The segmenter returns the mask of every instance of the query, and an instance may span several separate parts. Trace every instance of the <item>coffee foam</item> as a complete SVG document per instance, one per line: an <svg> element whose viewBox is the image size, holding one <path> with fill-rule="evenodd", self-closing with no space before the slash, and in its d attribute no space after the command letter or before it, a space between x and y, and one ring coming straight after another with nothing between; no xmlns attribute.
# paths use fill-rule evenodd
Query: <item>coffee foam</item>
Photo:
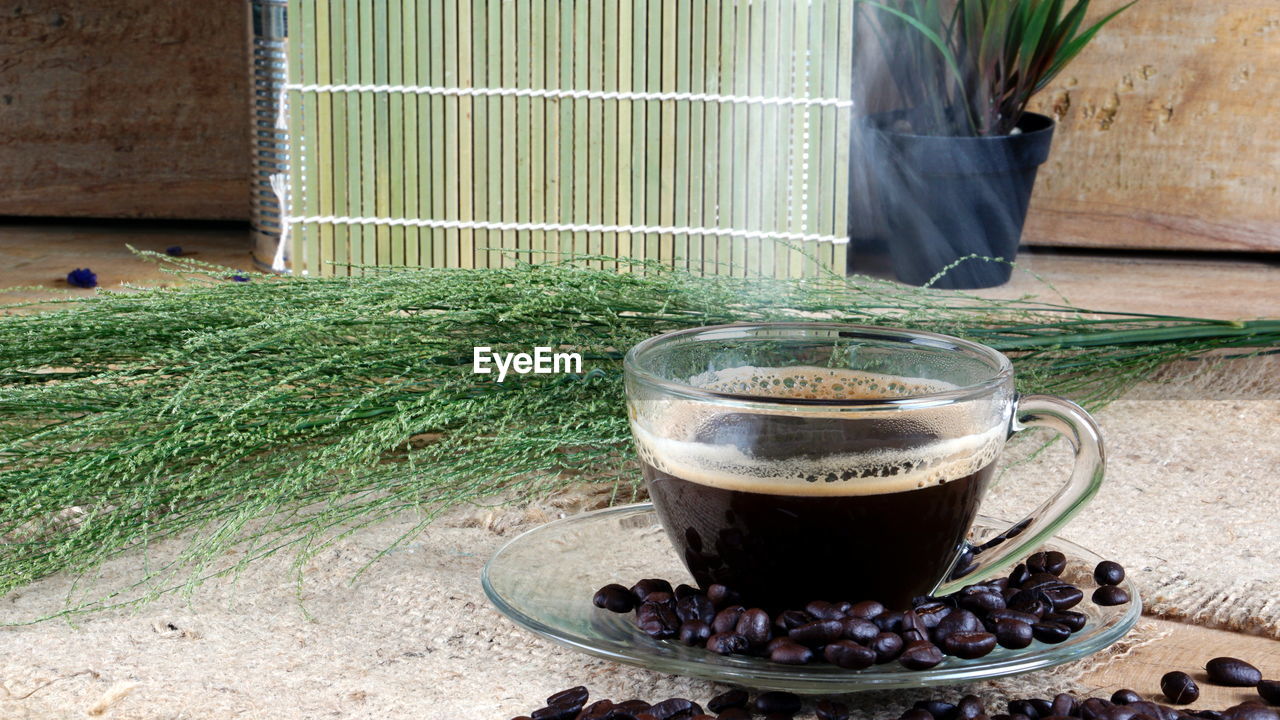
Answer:
<svg viewBox="0 0 1280 720"><path fill-rule="evenodd" d="M910 448L885 448L781 460L751 456L732 444L714 444L696 441L701 431L727 414L751 413L789 415L786 410L746 410L681 399L669 399L644 422L633 420L632 425L641 459L661 472L700 484L727 489L782 495L838 496L883 494L924 488L968 476L991 463L1002 448L1006 430L1005 424L977 420L965 405L944 405L938 408L910 411L914 427L927 429L939 438ZM843 369L807 367L775 368L742 367L699 375L688 380L690 385L711 391L752 396L839 400L887 400L958 389L947 382ZM894 410L860 412L857 419L893 423ZM850 414L809 408L803 418L850 418ZM650 430L657 427L661 437Z"/></svg>

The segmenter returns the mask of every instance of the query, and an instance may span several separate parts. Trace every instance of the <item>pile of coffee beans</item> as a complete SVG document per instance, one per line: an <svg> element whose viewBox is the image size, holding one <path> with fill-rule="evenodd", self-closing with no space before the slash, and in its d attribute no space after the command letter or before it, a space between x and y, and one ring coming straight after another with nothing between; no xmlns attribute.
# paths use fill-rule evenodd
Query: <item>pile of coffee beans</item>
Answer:
<svg viewBox="0 0 1280 720"><path fill-rule="evenodd" d="M790 720L802 709L802 701L798 696L787 692L764 692L752 699L747 691L739 689L730 690L708 701L705 709L697 703L683 698L671 698L652 704L638 699L616 702L606 699L587 704L590 695L585 687L577 686L557 693L547 698L547 705L527 715L517 716L514 720L746 720L759 715L769 720ZM820 700L814 708L819 720L848 720L849 713L846 705L828 700Z"/></svg>
<svg viewBox="0 0 1280 720"><path fill-rule="evenodd" d="M925 670L940 664L946 654L968 660L983 657L998 646L1013 649L1027 648L1034 640L1051 644L1061 643L1086 626L1085 614L1071 610L1085 598L1084 591L1061 578L1068 561L1059 551L1032 554L1007 577L972 584L946 597L919 596L908 609L891 609L874 600L853 603L815 600L802 607L774 614L746 605L738 592L717 583L703 589L647 578L628 588L616 583L598 589L592 601L597 607L617 613L633 612L636 625L650 637L701 647L719 655L741 654L765 657L779 664L798 665L824 661L852 671L895 661L909 670ZM1093 576L1101 583L1092 600L1098 605L1119 605L1130 601L1120 584L1125 572L1117 563L1107 561L1099 564Z"/></svg>
<svg viewBox="0 0 1280 720"><path fill-rule="evenodd" d="M1280 720L1280 712L1267 707L1261 700L1248 700L1222 710L1186 710L1148 701L1132 690L1122 689L1107 698L1098 697L1078 698L1069 694L1059 694L1051 698L1014 699L1008 702L1004 712L989 714L981 698L968 694L955 703L933 700L921 701L899 716L901 720ZM746 690L730 690L708 701L705 707L685 698L672 698L651 704L637 699L620 702L601 700L588 704L587 688L579 686L562 691L547 698L547 705L515 720L747 720L760 716L768 720L790 720L805 707L805 703L795 694L774 691L761 693L753 699ZM830 699L821 699L808 705L818 720L848 720L850 714L847 705ZM1274 692L1275 682L1262 680L1257 686L1263 699L1275 706L1280 698L1264 694ZM1229 660L1250 667L1247 663L1229 658L1215 660Z"/></svg>

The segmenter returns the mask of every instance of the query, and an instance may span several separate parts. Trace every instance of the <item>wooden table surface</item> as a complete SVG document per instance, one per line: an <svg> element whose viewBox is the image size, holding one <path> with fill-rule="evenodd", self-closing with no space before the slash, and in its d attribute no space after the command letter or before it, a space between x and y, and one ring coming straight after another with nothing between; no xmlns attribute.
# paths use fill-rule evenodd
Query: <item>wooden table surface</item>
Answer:
<svg viewBox="0 0 1280 720"><path fill-rule="evenodd" d="M1189 707L1197 709L1222 709L1258 697L1254 689L1216 687L1208 683L1204 671L1205 662L1215 657L1229 656L1248 661L1260 669L1266 679L1280 679L1280 640L1208 628L1168 620L1154 620L1160 631L1168 635L1133 651L1131 655L1086 675L1083 681L1095 690L1090 695L1108 696L1117 689L1128 688L1152 700L1168 703L1159 691L1159 680L1166 672L1180 670L1189 673L1201 688L1201 698Z"/></svg>

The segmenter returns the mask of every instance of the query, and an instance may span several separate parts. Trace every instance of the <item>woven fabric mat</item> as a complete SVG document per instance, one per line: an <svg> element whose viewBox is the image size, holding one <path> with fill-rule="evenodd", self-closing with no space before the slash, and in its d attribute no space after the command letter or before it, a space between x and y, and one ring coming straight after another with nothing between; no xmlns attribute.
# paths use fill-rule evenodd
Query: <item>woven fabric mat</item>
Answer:
<svg viewBox="0 0 1280 720"><path fill-rule="evenodd" d="M600 504L602 495L587 492L522 509L458 511L436 522L424 535L373 564L353 583L352 576L416 521L408 516L359 533L310 561L301 584L287 557L258 562L237 577L210 582L186 596L167 596L138 609L0 629L0 717L6 720L85 717L155 720L177 718L337 718L501 720L534 709L550 692L585 683L596 697L659 699L678 695L705 702L720 687L587 658L519 630L489 607L477 582L480 569L491 552L521 529ZM1280 465L1280 399L1227 396L1183 400L1158 391L1139 391L1099 414L1111 456L1108 483L1091 507L1065 530L1064 536L1126 565L1155 613L1280 637L1280 528L1276 473ZM866 694L857 698L858 718L894 718L913 701L933 695L955 699L970 690L990 699L1073 691L1086 666L1079 664L964 689ZM1008 470L985 512L1010 518L1034 504L1066 470L1065 449L1055 448ZM56 576L0 600L0 621L18 620L58 610L73 585L70 579ZM136 577L141 557L126 557L103 567L99 582L115 588ZM1142 625L1124 644L1085 662L1113 662L1134 645L1155 639ZM153 560L177 549L170 543L151 548ZM1036 444L1029 441L1011 451L1014 460Z"/></svg>

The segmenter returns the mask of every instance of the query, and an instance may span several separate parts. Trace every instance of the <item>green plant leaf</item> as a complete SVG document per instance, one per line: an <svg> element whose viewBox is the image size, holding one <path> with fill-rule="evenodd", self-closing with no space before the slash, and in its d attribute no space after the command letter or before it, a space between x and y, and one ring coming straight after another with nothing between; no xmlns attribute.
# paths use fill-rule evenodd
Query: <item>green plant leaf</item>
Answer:
<svg viewBox="0 0 1280 720"><path fill-rule="evenodd" d="M909 14L897 9L872 0L856 0L887 13L901 20L917 30L929 41L941 56L957 82L963 85L964 77L954 54L946 42L935 29L931 28L919 19Z"/></svg>
<svg viewBox="0 0 1280 720"><path fill-rule="evenodd" d="M1047 85L1095 36L1099 30L1128 8L1136 4L1137 0L1133 0L1110 13L1066 44L1046 73L1036 82L1034 89L1038 91Z"/></svg>

